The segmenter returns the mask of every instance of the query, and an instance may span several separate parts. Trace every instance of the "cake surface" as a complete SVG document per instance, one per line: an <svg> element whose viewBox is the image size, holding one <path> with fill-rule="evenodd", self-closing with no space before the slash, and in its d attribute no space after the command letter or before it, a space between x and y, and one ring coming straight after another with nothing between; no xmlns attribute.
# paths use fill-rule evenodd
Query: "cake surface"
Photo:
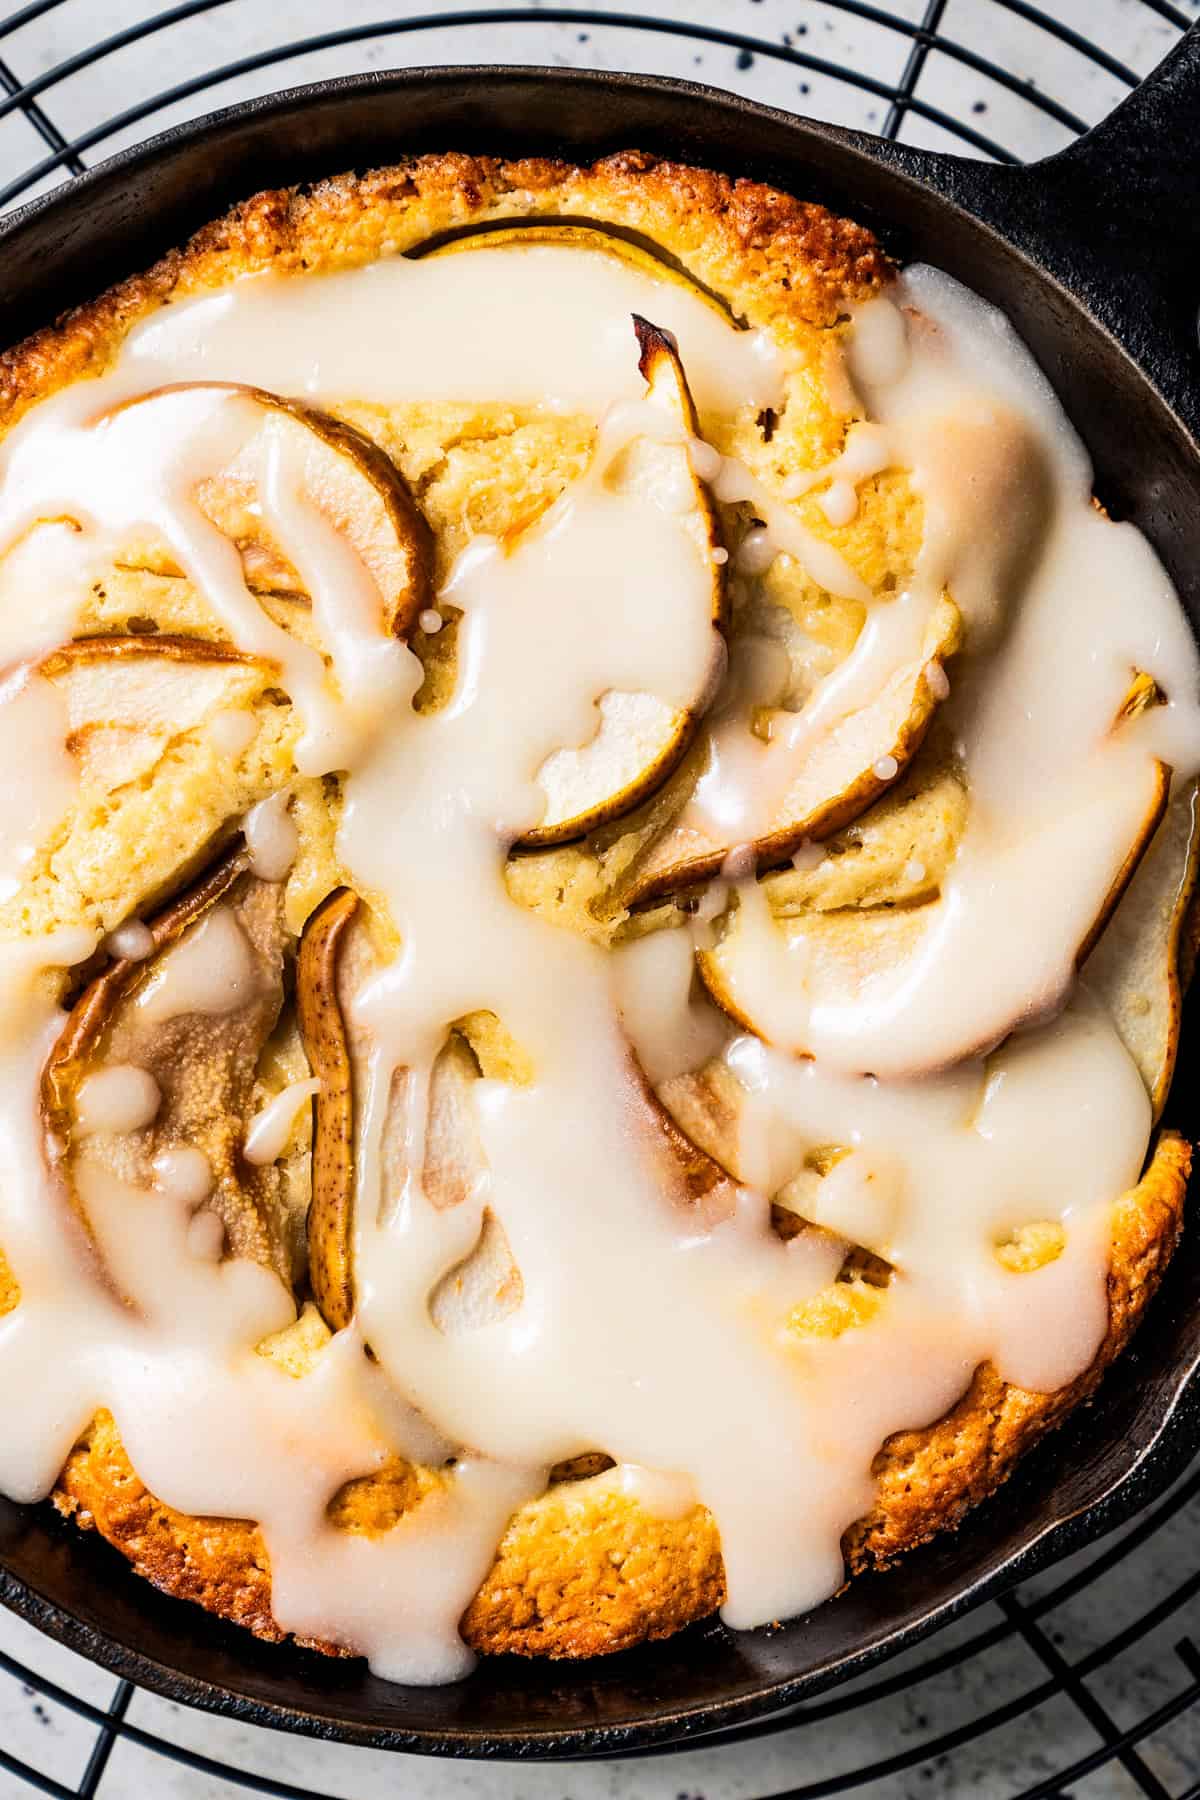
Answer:
<svg viewBox="0 0 1200 1800"><path fill-rule="evenodd" d="M734 1627L786 1616L956 1523L1091 1391L1133 1331L1178 1240L1191 1151L1172 1131L1150 1138L1169 1086L1180 1008L1179 948L1194 881L1195 661L1177 603L1142 540L1089 511L1074 450L1052 451L1051 408L1009 346L994 388L964 389L955 356L980 326L957 293L896 273L864 228L769 188L627 152L590 167L445 155L251 199L162 262L5 354L0 416L11 450L0 495L0 629L18 687L17 741L65 721L64 768L36 789L0 921L36 1062L37 1129L63 1262L92 1267L75 1329L120 1334L149 1319L176 1366L211 1378L191 1335L144 1291L146 1257L190 1257L202 1271L161 1304L220 1335L235 1280L242 1389L294 1446L313 1389L352 1420L301 1523L257 1466L245 1484L197 1466L219 1437L221 1374L194 1442L177 1400L65 1377L67 1439L0 1463L0 1485L99 1530L147 1580L272 1640L287 1636L422 1681L463 1672L447 1621L472 1652L589 1657L665 1636L721 1607ZM726 1243L739 1314L727 1321L706 1275L682 1299L677 1368L652 1288L584 1221L563 1244L594 1247L599 1270L565 1322L547 1300L543 1335L566 1372L482 1442L518 1381L513 1321L543 1305L535 1207L520 1194L522 1101L546 1087L551 994L516 1027L473 941L561 983L562 1034L595 985L596 1099L564 1086L563 1112L623 1109L612 1140L654 1183L581 1162L580 1185L619 1222L664 1197L642 1247L648 1271ZM784 1370L754 1416L776 1428L788 1394L805 1423L788 1455L838 1471L790 1499L782 1476L761 1534L795 1511L797 1547L750 1555L747 1495L684 1424L653 1454L661 1417L609 1394L597 1366L626 1330L683 1393L707 1305L746 1355L736 1380ZM585 705L553 709L518 784L478 782L466 811L496 837L495 868L452 844L406 915L390 882L440 830L439 780L503 755L506 710L497 702L464 750L453 734L473 667L529 598L529 637L504 662L511 719L576 670L553 631L553 593L578 593L585 632L629 640ZM1042 806L1040 746L998 740L982 690L1012 711L1052 639L1056 555L1075 542L1110 569L1113 666L1063 708L1064 772ZM380 356L378 273L403 263L448 309L494 293L505 324L444 386L456 315L421 362ZM53 1286L41 1238L0 1209L0 1372L27 1352L15 1329ZM386 1069L380 993L410 1020L400 972L428 957L437 1019ZM520 330L532 256L565 324L538 389ZM459 1583L395 1643L426 1520ZM389 1221L421 1212L404 1255L429 1261L421 1308L390 1305ZM123 496L176 456L198 520ZM586 593L589 556L555 562L556 525L626 546ZM80 444L78 490L37 449L51 401ZM563 377L574 302L622 330ZM445 749L386 767L377 746L402 711ZM169 1422L177 1447L178 1506L153 1491L151 1437ZM553 1140L527 1194L562 1195L571 1146ZM1127 577L1170 629L1119 624ZM875 1399L876 1369L908 1358L917 1373ZM307 384L285 380L316 333L324 358ZM295 1570L315 1548L329 1570L307 1591ZM1014 1146L1010 1090L1040 1155ZM629 360L628 387L602 403L618 354ZM1007 795L1038 791L1025 829ZM977 1172L987 1201L955 1215ZM877 626L924 594L905 629ZM667 622L638 637L647 603Z"/></svg>

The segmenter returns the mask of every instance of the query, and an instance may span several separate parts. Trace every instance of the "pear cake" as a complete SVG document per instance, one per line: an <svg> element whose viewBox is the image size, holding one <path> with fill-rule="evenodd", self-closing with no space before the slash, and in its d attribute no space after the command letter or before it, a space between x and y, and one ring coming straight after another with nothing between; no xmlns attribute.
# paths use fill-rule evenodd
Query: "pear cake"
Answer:
<svg viewBox="0 0 1200 1800"><path fill-rule="evenodd" d="M1161 1128L1191 942L1200 667L1179 602L1147 541L1097 507L1086 453L1033 360L1001 315L934 267L894 268L865 229L765 186L626 152L587 168L446 154L251 199L161 262L6 353L0 407L0 732L10 773L0 810L0 1491L99 1531L150 1582L265 1637L358 1657L395 1682L453 1681L482 1653L585 1657L663 1637L717 1610L734 1631L792 1618L964 1517L1095 1385L1133 1331L1179 1236L1190 1146Z"/></svg>

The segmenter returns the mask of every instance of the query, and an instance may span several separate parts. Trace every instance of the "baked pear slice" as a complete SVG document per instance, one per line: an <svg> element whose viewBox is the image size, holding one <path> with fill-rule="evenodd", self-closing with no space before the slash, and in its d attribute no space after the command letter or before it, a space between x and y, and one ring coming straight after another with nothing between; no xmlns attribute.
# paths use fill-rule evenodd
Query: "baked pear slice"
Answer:
<svg viewBox="0 0 1200 1800"><path fill-rule="evenodd" d="M124 404L100 422L152 425L155 437L168 444L211 429L216 468L193 468L192 498L201 511L237 548L248 588L282 603L272 614L286 624L290 607L312 605L304 551L289 517L293 501L335 533L370 577L378 596L380 630L405 638L429 602L433 552L430 531L396 465L370 437L324 410L256 388L228 383L181 383L152 391ZM175 577L185 573L171 548L151 536L123 547L121 564ZM291 493L273 495L271 470L280 464L286 467ZM226 445L219 416L227 406L232 420Z"/></svg>
<svg viewBox="0 0 1200 1800"><path fill-rule="evenodd" d="M724 555L715 510L705 484L696 473L689 441L699 434L698 418L677 347L670 335L635 314L633 322L639 346L639 369L647 385L644 404L663 419L663 436L653 429L638 433L617 458L617 470L607 478L620 488L661 506L676 520L684 544L704 570L707 613L713 629L711 660L692 704L678 708L650 694L609 691L599 699L600 726L594 738L582 747L558 750L545 761L536 778L547 800L542 820L519 840L518 848L540 849L570 841L633 809L650 796L678 766L719 677L724 655L721 635L727 616Z"/></svg>
<svg viewBox="0 0 1200 1800"><path fill-rule="evenodd" d="M352 1264L355 1178L353 1080L350 1047L338 990L338 969L348 930L360 910L358 897L352 890L342 887L329 896L307 921L297 959L296 1007L300 1033L313 1075L322 1083L314 1102L312 1161L312 1191L307 1224L309 1275L315 1301L326 1323L335 1331L346 1328L355 1312Z"/></svg>
<svg viewBox="0 0 1200 1800"><path fill-rule="evenodd" d="M1171 772L1149 756L1116 797L1101 785L1064 817L1055 818L1025 839L994 852L984 865L984 884L1005 923L1026 918L1028 927L1005 946L960 935L955 949L931 960L938 931L953 933L973 908L942 893L924 905L806 913L776 921L760 888L745 890L719 924L716 942L697 951L698 970L712 997L738 1024L781 1050L886 1078L917 1077L990 1050L1019 1025L1042 1018L1061 998L1063 976L1056 947L1029 882L1029 858L1053 844L1068 868L1085 866L1094 885L1071 902L1075 935L1072 966L1083 967L1143 858L1166 807ZM929 984L936 966L939 983L935 1004Z"/></svg>
<svg viewBox="0 0 1200 1800"><path fill-rule="evenodd" d="M356 1180L354 1141L355 1049L343 1010L349 991L374 959L363 933L351 930L363 915L359 898L350 888L334 891L311 916L302 935L297 968L297 1022L309 1065L321 1084L314 1101L311 1198L307 1223L309 1276L315 1303L330 1329L345 1329L354 1315L353 1241ZM468 1091L481 1070L463 1033L452 1030L431 1071L422 1186L428 1202L440 1210L474 1195L483 1165ZM513 1272L505 1263L507 1245L485 1217L483 1233L474 1255L448 1274L431 1297L431 1312L442 1329L455 1310L455 1296L467 1295L473 1312L481 1308L490 1283L496 1293L512 1288ZM384 1169L392 1174L391 1118L385 1124Z"/></svg>
<svg viewBox="0 0 1200 1800"><path fill-rule="evenodd" d="M308 1063L322 1086L314 1102L313 1177L308 1223L309 1272L314 1299L327 1325L336 1331L349 1324L355 1310L354 1248L357 1187L354 1148L355 1076L371 1046L348 1022L353 995L380 965L364 928L362 903L350 889L339 889L311 916L301 943L297 972L297 1015ZM429 1072L420 1185L424 1201L439 1212L482 1200L479 1234L468 1253L439 1279L429 1296L430 1315L438 1329L450 1335L494 1322L520 1306L524 1286L500 1219L486 1203L488 1172L471 1090L481 1076L521 1086L536 1077L526 1055L494 1014L478 1011L452 1024ZM686 1136L645 1081L630 1051L633 1097L643 1103L646 1133L666 1197L713 1225L734 1212L738 1190L719 1163ZM404 1072L397 1070L384 1120L380 1165L385 1196L400 1193L410 1173Z"/></svg>
<svg viewBox="0 0 1200 1800"><path fill-rule="evenodd" d="M657 244L600 223L535 218L485 229L470 229L456 235L442 235L407 253L416 259L468 252L547 245L597 252L624 263L629 268L656 281L668 280L686 289L737 329L744 325L722 297L704 285Z"/></svg>
<svg viewBox="0 0 1200 1800"><path fill-rule="evenodd" d="M824 841L863 813L892 786L914 757L948 689L943 666L960 649L962 621L952 599L943 595L932 609L918 647L886 671L863 702L840 712L832 706L826 725L806 726L806 712L772 714L765 740L747 718L737 713L709 726L693 754L693 781L670 823L648 844L621 882L620 898L627 907L642 908L716 876L734 849L747 856L750 866L761 872L780 866L803 844ZM849 660L813 693L815 706L842 676ZM733 811L725 823L720 816L726 779L735 798ZM771 796L764 818L755 807L755 796ZM756 809L747 815L745 801Z"/></svg>
<svg viewBox="0 0 1200 1800"><path fill-rule="evenodd" d="M825 1179L850 1153L845 1145L814 1145L809 1135L781 1115L752 1120L755 1099L722 1058L715 1058L695 1069L672 1077L659 1086L658 1097L680 1130L737 1181L759 1189L770 1197L773 1230L785 1241L814 1230L846 1246L838 1283L886 1287L891 1277L888 1205L881 1197L855 1192L839 1194L825 1185Z"/></svg>
<svg viewBox="0 0 1200 1800"><path fill-rule="evenodd" d="M1147 1085L1156 1121L1165 1106L1179 1045L1184 977L1181 967L1184 927L1193 909L1200 858L1200 825L1197 820L1197 782L1182 784L1172 796L1148 850L1087 963L1086 986L1105 1006Z"/></svg>
<svg viewBox="0 0 1200 1800"><path fill-rule="evenodd" d="M73 1007L42 1074L42 1106L49 1150L86 1225L88 1175L109 1176L144 1186L156 1185L172 1165L197 1207L209 1215L208 1247L273 1268L290 1290L295 1278L294 1245L278 1168L248 1164L241 1153L255 1098L259 1061L283 1007L289 938L283 916L283 887L251 875L247 850L239 843L186 892L148 922L150 949L145 958L115 957L88 983Z"/></svg>
<svg viewBox="0 0 1200 1800"><path fill-rule="evenodd" d="M68 734L65 747L78 761L85 792L109 792L146 774L172 740L194 729L219 711L244 712L249 726L255 725L249 707L273 677L273 666L218 642L164 635L99 635L66 643L43 658L36 668L64 697Z"/></svg>

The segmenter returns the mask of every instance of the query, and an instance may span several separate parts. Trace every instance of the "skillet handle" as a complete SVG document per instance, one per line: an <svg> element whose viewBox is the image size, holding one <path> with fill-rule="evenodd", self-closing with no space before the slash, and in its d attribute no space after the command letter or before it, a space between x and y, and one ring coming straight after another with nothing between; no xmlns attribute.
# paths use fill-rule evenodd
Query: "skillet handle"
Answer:
<svg viewBox="0 0 1200 1800"><path fill-rule="evenodd" d="M1200 25L1193 25L1167 56L1112 114L1065 150L1030 165L999 165L909 151L894 160L984 221L1039 263L1088 309L1147 372L1175 410L1200 437L1200 342L1197 331L1200 273Z"/></svg>

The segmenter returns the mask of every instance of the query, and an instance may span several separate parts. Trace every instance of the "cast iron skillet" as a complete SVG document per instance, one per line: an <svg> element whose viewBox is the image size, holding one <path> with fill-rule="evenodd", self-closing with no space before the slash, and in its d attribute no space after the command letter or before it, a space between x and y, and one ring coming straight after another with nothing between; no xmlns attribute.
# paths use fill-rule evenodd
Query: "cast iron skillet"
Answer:
<svg viewBox="0 0 1200 1800"><path fill-rule="evenodd" d="M258 189L444 147L586 157L632 145L771 182L871 223L898 258L937 262L1006 310L1047 371L1095 457L1098 493L1114 516L1134 519L1158 547L1200 633L1200 394L1195 317L1200 250L1194 132L1200 101L1200 27L1109 120L1067 151L1031 168L985 166L823 126L689 83L547 69L439 68L334 81L238 107L155 138L18 213L0 232L0 342L10 342L151 260L234 201ZM268 1647L135 1579L114 1551L58 1523L48 1509L0 1504L0 1597L30 1621L109 1668L172 1698L255 1721L353 1742L447 1754L510 1757L623 1752L762 1714L859 1672L1032 1570L1079 1547L1149 1502L1184 1463L1200 1416L1200 1267L1196 1221L1132 1349L1087 1408L1027 1461L1003 1493L950 1535L780 1631L733 1636L708 1623L655 1647L575 1666L490 1660L465 1684L410 1690L375 1681L360 1662L335 1663L287 1646ZM1170 1116L1193 1135L1200 1130L1188 1057L1182 1061Z"/></svg>

